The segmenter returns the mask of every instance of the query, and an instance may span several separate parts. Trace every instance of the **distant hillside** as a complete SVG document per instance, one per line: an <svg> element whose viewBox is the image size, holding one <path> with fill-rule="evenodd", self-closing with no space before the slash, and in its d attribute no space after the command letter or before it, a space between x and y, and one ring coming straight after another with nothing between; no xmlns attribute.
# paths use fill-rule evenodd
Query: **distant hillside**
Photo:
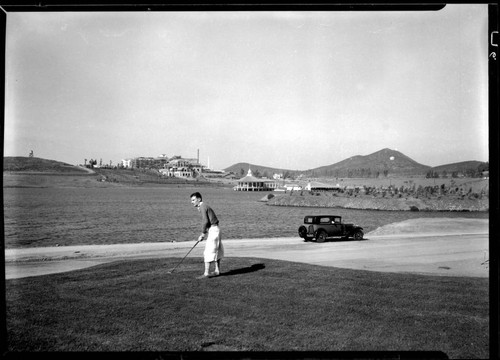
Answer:
<svg viewBox="0 0 500 360"><path fill-rule="evenodd" d="M271 177L273 173L286 174L293 176L302 175L315 178L322 177L326 178L339 177L344 178L357 177L366 178L382 176L403 176L418 175L425 176L430 170L440 174L444 172L451 174L454 172L465 174L469 176L474 176L471 170L480 168L487 170L489 164L477 161L469 161L434 167L427 166L419 163L398 151L386 148L366 156L357 155L333 164L303 171L274 168L246 163L238 163L223 170L230 171L239 176L245 175L250 167L254 175Z"/></svg>
<svg viewBox="0 0 500 360"><path fill-rule="evenodd" d="M485 162L475 161L464 161L466 162L461 162L444 165L439 166L431 168L431 171L436 172L434 173L440 174L444 172L448 174L452 174L455 172L460 173L466 175L489 170L489 164Z"/></svg>
<svg viewBox="0 0 500 360"><path fill-rule="evenodd" d="M295 176L303 172L295 170L290 170L275 168L268 167L246 163L238 163L224 169L224 171L229 172L233 172L237 176L242 176L242 177L247 175L249 169L251 169L254 176L264 177L272 178L273 174L283 174L287 173L291 176Z"/></svg>
<svg viewBox="0 0 500 360"><path fill-rule="evenodd" d="M3 171L26 172L34 172L57 173L88 173L85 169L65 163L53 160L49 160L35 157L4 157L3 162Z"/></svg>
<svg viewBox="0 0 500 360"><path fill-rule="evenodd" d="M398 151L386 148L369 155L363 156L360 155L349 158L334 164L317 168L304 172L306 176L319 177L373 177L395 175L416 175L425 174L431 167L420 164Z"/></svg>

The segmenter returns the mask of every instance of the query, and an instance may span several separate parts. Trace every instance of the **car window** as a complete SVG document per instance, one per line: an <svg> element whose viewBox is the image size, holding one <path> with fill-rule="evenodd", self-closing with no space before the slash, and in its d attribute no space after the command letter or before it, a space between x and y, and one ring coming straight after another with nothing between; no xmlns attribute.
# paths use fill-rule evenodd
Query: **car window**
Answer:
<svg viewBox="0 0 500 360"><path fill-rule="evenodd" d="M313 218L306 218L305 221L305 223L310 223L308 224L313 223Z"/></svg>
<svg viewBox="0 0 500 360"><path fill-rule="evenodd" d="M320 218L320 223L324 224L332 222L330 221L332 220L328 217L323 217L325 218Z"/></svg>

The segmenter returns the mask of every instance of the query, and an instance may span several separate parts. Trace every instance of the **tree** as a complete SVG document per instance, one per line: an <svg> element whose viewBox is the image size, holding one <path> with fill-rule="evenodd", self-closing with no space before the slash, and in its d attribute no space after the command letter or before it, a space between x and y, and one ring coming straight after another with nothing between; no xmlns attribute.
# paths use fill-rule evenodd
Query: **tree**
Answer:
<svg viewBox="0 0 500 360"><path fill-rule="evenodd" d="M439 178L439 174L438 173L433 171L434 170L429 170L426 174L426 178Z"/></svg>
<svg viewBox="0 0 500 360"><path fill-rule="evenodd" d="M477 168L477 172L481 173L485 171L489 171L489 162L484 163L480 164Z"/></svg>
<svg viewBox="0 0 500 360"><path fill-rule="evenodd" d="M472 178L473 177L477 174L476 173L475 169L470 169L470 168L465 170L465 176L468 177Z"/></svg>

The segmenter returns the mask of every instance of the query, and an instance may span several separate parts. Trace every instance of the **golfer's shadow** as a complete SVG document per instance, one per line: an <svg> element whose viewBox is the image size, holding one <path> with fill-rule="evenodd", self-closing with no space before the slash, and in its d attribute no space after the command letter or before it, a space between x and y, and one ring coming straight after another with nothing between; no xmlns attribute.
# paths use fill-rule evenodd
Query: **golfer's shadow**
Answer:
<svg viewBox="0 0 500 360"><path fill-rule="evenodd" d="M220 274L220 276L226 276L239 275L253 272L264 269L265 265L261 263L259 264L254 264L249 267L242 268L228 271Z"/></svg>

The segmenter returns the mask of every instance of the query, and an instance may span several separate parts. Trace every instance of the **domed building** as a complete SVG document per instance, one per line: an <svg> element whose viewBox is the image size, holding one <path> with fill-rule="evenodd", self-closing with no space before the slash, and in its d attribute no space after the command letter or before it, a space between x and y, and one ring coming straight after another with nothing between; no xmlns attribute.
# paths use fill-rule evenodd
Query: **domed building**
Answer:
<svg viewBox="0 0 500 360"><path fill-rule="evenodd" d="M247 175L239 180L237 186L233 188L236 191L271 191L278 187L278 182L271 180L266 180L257 178L252 175L251 169L249 169Z"/></svg>

